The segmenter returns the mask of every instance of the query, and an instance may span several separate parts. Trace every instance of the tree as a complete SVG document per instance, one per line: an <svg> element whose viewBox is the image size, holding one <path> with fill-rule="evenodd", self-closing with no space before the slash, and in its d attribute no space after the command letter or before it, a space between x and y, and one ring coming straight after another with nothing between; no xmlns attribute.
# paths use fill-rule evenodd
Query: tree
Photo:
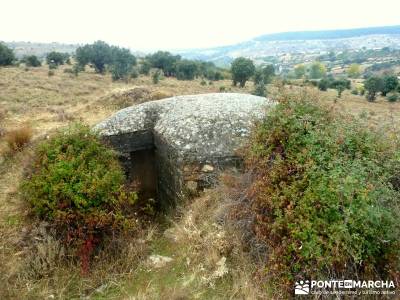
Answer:
<svg viewBox="0 0 400 300"><path fill-rule="evenodd" d="M348 76L351 78L358 78L360 74L360 65L358 64L351 64L347 71Z"/></svg>
<svg viewBox="0 0 400 300"><path fill-rule="evenodd" d="M136 56L132 55L129 49L116 47L112 47L111 53L112 57L112 61L110 66L112 77L113 80L126 79L129 73L131 73L132 69L133 66L136 65Z"/></svg>
<svg viewBox="0 0 400 300"><path fill-rule="evenodd" d="M262 73L261 69L257 68L254 73L253 78L254 84L257 85L259 84L264 83L263 73Z"/></svg>
<svg viewBox="0 0 400 300"><path fill-rule="evenodd" d="M270 83L275 75L275 69L273 65L269 65L259 68L257 68L254 73L254 84L262 84L260 83L266 84Z"/></svg>
<svg viewBox="0 0 400 300"><path fill-rule="evenodd" d="M93 65L97 73L103 74L105 70L105 66L113 61L112 48L106 43L102 41L97 41L92 44L88 44L82 47L79 47L76 51L76 57L77 61L80 65L84 66L89 63Z"/></svg>
<svg viewBox="0 0 400 300"><path fill-rule="evenodd" d="M197 72L197 65L194 61L188 60L181 60L175 63L177 80L178 79L183 80L193 80Z"/></svg>
<svg viewBox="0 0 400 300"><path fill-rule="evenodd" d="M140 64L139 73L145 75L149 75L151 68L151 64L148 60L144 59L145 60L142 60Z"/></svg>
<svg viewBox="0 0 400 300"><path fill-rule="evenodd" d="M91 45L88 45L87 43L87 45L80 47L77 48L75 54L75 58L77 62L77 64L81 66L82 67L84 67L89 63L91 55Z"/></svg>
<svg viewBox="0 0 400 300"><path fill-rule="evenodd" d="M65 54L60 52L53 51L49 53L48 53L46 57L46 61L49 66L52 65L56 66L57 68L59 65L63 65L66 59L66 55Z"/></svg>
<svg viewBox="0 0 400 300"><path fill-rule="evenodd" d="M298 65L297 65L294 70L295 76L298 79L300 79L304 77L306 73L306 67L302 64Z"/></svg>
<svg viewBox="0 0 400 300"><path fill-rule="evenodd" d="M102 41L97 41L91 45L89 54L90 54L89 58L89 62L93 64L95 68L96 72L103 74L105 70L105 65L111 63L112 59L112 51L110 46L106 43Z"/></svg>
<svg viewBox="0 0 400 300"><path fill-rule="evenodd" d="M13 50L7 47L5 44L1 43L0 44L0 66L5 66L10 65L14 62L15 58Z"/></svg>
<svg viewBox="0 0 400 300"><path fill-rule="evenodd" d="M310 78L314 79L318 79L324 77L326 74L326 68L322 63L318 62L315 62L311 65L310 70Z"/></svg>
<svg viewBox="0 0 400 300"><path fill-rule="evenodd" d="M275 70L274 66L270 64L262 68L262 70L264 82L266 84L271 82L273 77L275 76Z"/></svg>
<svg viewBox="0 0 400 300"><path fill-rule="evenodd" d="M374 76L370 77L364 82L364 87L367 92L366 99L367 97L368 101L374 101L376 98L376 93L377 93L382 90L383 86L383 82L382 78Z"/></svg>
<svg viewBox="0 0 400 300"><path fill-rule="evenodd" d="M240 87L244 87L246 82L250 77L254 75L255 71L255 67L252 61L252 60L243 57L239 57L234 60L231 65L231 69L233 84L235 87L239 82L240 86Z"/></svg>
<svg viewBox="0 0 400 300"><path fill-rule="evenodd" d="M339 80L334 80L330 85L330 87L336 89L338 93L338 98L341 98L342 92L346 89L351 89L351 84L350 80L344 79L337 79Z"/></svg>
<svg viewBox="0 0 400 300"><path fill-rule="evenodd" d="M196 62L197 66L197 72L196 76L203 77L204 77L209 80L216 81L223 79L223 75L222 74L218 69L213 62L205 62L201 61L203 62Z"/></svg>
<svg viewBox="0 0 400 300"><path fill-rule="evenodd" d="M330 85L330 81L328 79L324 78L319 81L317 87L318 85L319 90L323 91L327 91L327 89L328 89Z"/></svg>
<svg viewBox="0 0 400 300"><path fill-rule="evenodd" d="M155 53L146 57L149 62L150 62L152 67L155 68L161 69L164 73L164 75L168 77L173 76L176 74L176 62L180 60L182 58L178 55L175 56L168 52L163 51L159 51Z"/></svg>
<svg viewBox="0 0 400 300"><path fill-rule="evenodd" d="M32 55L28 55L30 56L26 56L23 58L23 62L27 65L25 66L33 67L37 67L41 66L41 61L36 57L38 56Z"/></svg>
<svg viewBox="0 0 400 300"><path fill-rule="evenodd" d="M390 92L395 91L399 84L399 82L397 76L393 75L387 75L383 77L383 84L382 89L381 91L383 96L387 96L385 95Z"/></svg>

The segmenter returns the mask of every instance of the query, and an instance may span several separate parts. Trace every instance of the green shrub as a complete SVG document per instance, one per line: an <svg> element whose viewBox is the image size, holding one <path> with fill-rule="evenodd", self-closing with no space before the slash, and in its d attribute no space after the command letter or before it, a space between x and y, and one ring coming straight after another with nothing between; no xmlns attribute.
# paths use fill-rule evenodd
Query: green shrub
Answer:
<svg viewBox="0 0 400 300"><path fill-rule="evenodd" d="M58 65L54 63L50 62L48 65L49 70L54 70L58 68Z"/></svg>
<svg viewBox="0 0 400 300"><path fill-rule="evenodd" d="M384 84L382 78L376 76L372 76L365 80L364 84L364 88L367 92L366 99L367 97L367 100L372 102L373 101L376 99L376 94L383 89Z"/></svg>
<svg viewBox="0 0 400 300"><path fill-rule="evenodd" d="M135 79L139 77L139 73L137 69L136 68L132 68L131 72L130 73L130 78Z"/></svg>
<svg viewBox="0 0 400 300"><path fill-rule="evenodd" d="M158 84L161 76L161 71L159 70L155 70L152 75L152 80L153 84Z"/></svg>
<svg viewBox="0 0 400 300"><path fill-rule="evenodd" d="M200 83L202 86L205 86L207 83L203 78Z"/></svg>
<svg viewBox="0 0 400 300"><path fill-rule="evenodd" d="M323 78L323 79L320 80L317 84L317 85L319 89L319 90L323 91L327 91L327 90L329 87L330 83L328 79Z"/></svg>
<svg viewBox="0 0 400 300"><path fill-rule="evenodd" d="M259 82L261 83L256 84L254 91L251 93L254 95L264 97L266 96L266 89L265 85L263 81Z"/></svg>
<svg viewBox="0 0 400 300"><path fill-rule="evenodd" d="M15 60L16 60L15 57L13 50L8 47L4 44L0 42L0 66L3 66L12 65Z"/></svg>
<svg viewBox="0 0 400 300"><path fill-rule="evenodd" d="M62 65L64 64L69 55L65 53L55 52L57 51L52 51L46 55L46 61L48 65L52 64L57 66Z"/></svg>
<svg viewBox="0 0 400 300"><path fill-rule="evenodd" d="M276 106L255 132L247 159L248 166L253 170L255 179L251 187L252 207L256 216L255 231L261 239L265 241L269 249L266 268L273 281L290 293L293 288L294 281L306 278L351 278L355 273L360 278L387 278L394 275L399 265L399 191L392 186L392 178L398 178L398 153L384 136L373 131L356 119L337 115L313 102L318 101L298 100L289 97Z"/></svg>
<svg viewBox="0 0 400 300"><path fill-rule="evenodd" d="M158 51L150 55L146 56L146 60L150 63L151 67L154 68L158 69L162 71L164 76L168 77L175 76L176 74L176 65L178 61L182 58L178 55L174 55L168 52L164 51Z"/></svg>
<svg viewBox="0 0 400 300"><path fill-rule="evenodd" d="M88 271L90 257L96 246L105 234L116 231L130 225L130 219L126 217L129 212L128 208L135 204L137 197L135 192L124 192L124 174L114 152L101 143L96 135L91 132L89 128L81 125L76 125L39 144L36 150L30 173L21 185L22 196L31 206L33 211L39 218L52 224L63 239L65 243L77 249L84 273Z"/></svg>
<svg viewBox="0 0 400 300"><path fill-rule="evenodd" d="M79 75L79 73L84 71L85 70L85 66L83 65L79 65L81 64L77 63L73 65L72 70L74 75L77 76Z"/></svg>
<svg viewBox="0 0 400 300"><path fill-rule="evenodd" d="M23 62L25 62L26 66L31 67L37 67L41 66L41 61L36 57L38 56L32 55L28 55L30 56L26 56L23 58Z"/></svg>
<svg viewBox="0 0 400 300"><path fill-rule="evenodd" d="M149 61L145 60L143 60L140 64L139 73L147 76L149 75L151 69L151 65Z"/></svg>
<svg viewBox="0 0 400 300"><path fill-rule="evenodd" d="M392 93L387 95L387 100L390 102L396 102L398 99L398 94L396 93Z"/></svg>
<svg viewBox="0 0 400 300"><path fill-rule="evenodd" d="M225 92L226 91L226 87L224 86L220 86L219 89L220 92Z"/></svg>
<svg viewBox="0 0 400 300"><path fill-rule="evenodd" d="M196 62L189 60L179 60L175 65L176 71L176 75L177 79L182 80L193 80L198 70L197 71L197 66Z"/></svg>
<svg viewBox="0 0 400 300"><path fill-rule="evenodd" d="M359 95L357 94L359 93L357 89L353 89L351 92L351 94L355 95Z"/></svg>
<svg viewBox="0 0 400 300"><path fill-rule="evenodd" d="M53 70L49 70L48 73L49 78L50 77L55 75L55 74Z"/></svg>
<svg viewBox="0 0 400 300"><path fill-rule="evenodd" d="M132 55L129 49L121 48L113 46L111 51L112 55L112 60L110 64L110 68L113 81L114 80L126 79L133 74L133 66L136 65L136 56ZM134 74L138 74L137 73L136 69Z"/></svg>

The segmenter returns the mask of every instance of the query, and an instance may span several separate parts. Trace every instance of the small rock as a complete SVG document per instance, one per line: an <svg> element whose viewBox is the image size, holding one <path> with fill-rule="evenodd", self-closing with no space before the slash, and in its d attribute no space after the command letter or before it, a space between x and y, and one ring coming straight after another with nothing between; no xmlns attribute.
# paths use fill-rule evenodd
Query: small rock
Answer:
<svg viewBox="0 0 400 300"><path fill-rule="evenodd" d="M196 181L187 181L186 184L187 189L192 192L196 192L197 190L198 185Z"/></svg>
<svg viewBox="0 0 400 300"><path fill-rule="evenodd" d="M152 267L159 268L164 267L165 265L173 260L172 258L166 256L156 255L151 255L149 258L149 262L154 266Z"/></svg>
<svg viewBox="0 0 400 300"><path fill-rule="evenodd" d="M205 164L202 169L202 172L212 172L214 171L214 167L211 165Z"/></svg>

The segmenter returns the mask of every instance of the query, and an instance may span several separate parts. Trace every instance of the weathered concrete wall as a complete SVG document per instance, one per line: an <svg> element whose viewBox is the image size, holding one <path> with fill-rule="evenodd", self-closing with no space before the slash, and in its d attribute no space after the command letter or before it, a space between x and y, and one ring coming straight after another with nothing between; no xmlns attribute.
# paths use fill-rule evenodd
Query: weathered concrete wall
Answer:
<svg viewBox="0 0 400 300"><path fill-rule="evenodd" d="M215 182L218 171L231 166L241 168L241 161L236 152L245 142L254 124L262 119L268 109L273 103L265 98L243 94L218 93L213 94L182 96L153 101L124 109L99 124L95 128L120 154L128 168L133 162L129 153L150 149L154 149L154 153L158 200L163 203L174 201L187 189L192 190L201 189Z"/></svg>

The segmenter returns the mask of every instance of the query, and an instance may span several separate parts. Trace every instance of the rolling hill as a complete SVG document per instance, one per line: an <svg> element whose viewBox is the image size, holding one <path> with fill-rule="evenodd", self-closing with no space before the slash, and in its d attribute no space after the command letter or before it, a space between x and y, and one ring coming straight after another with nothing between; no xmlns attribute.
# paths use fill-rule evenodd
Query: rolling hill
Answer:
<svg viewBox="0 0 400 300"><path fill-rule="evenodd" d="M264 57L282 55L290 53L323 53L332 50L341 51L345 50L372 49L387 47L400 49L400 25L396 26L373 27L365 28L316 31L303 31L268 34L257 37L251 40L236 44L227 46L203 49L189 49L176 52L188 59L196 59L212 61L219 65L226 65L236 57L243 56L256 60Z"/></svg>

